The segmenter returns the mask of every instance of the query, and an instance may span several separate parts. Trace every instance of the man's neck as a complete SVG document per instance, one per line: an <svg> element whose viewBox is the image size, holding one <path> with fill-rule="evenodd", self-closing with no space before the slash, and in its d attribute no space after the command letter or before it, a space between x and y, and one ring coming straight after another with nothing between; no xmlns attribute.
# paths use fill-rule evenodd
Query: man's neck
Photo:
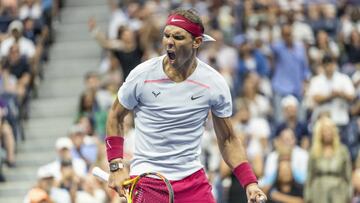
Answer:
<svg viewBox="0 0 360 203"><path fill-rule="evenodd" d="M325 75L327 79L332 79L335 72L331 73L332 74L328 73L330 74L325 73Z"/></svg>
<svg viewBox="0 0 360 203"><path fill-rule="evenodd" d="M164 60L163 64L164 66L164 71L168 77L172 80L176 82L181 82L186 80L194 71L196 69L197 63L196 57L194 57L190 60L189 61L184 63L181 67L173 67L171 63L170 65L168 58L166 57Z"/></svg>

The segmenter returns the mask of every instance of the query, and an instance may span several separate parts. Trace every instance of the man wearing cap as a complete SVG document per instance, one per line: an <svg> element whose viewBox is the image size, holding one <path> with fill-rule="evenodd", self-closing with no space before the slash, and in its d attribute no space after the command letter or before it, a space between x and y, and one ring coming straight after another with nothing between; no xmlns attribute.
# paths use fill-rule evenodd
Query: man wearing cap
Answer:
<svg viewBox="0 0 360 203"><path fill-rule="evenodd" d="M70 138L66 137L61 137L56 140L55 147L57 151L57 159L54 161L44 166L46 168L53 172L55 179L60 180L61 178L61 162L65 160L71 161L75 172L78 176L83 177L86 175L87 171L86 163L81 159L72 156L71 151L73 148L73 144Z"/></svg>
<svg viewBox="0 0 360 203"><path fill-rule="evenodd" d="M274 136L278 136L283 129L287 128L291 128L294 132L296 136L297 144L298 145L305 149L309 149L310 145L310 139L309 137L310 133L308 132L308 128L307 124L300 121L298 117L298 109L299 103L296 97L292 96L293 95L289 95L281 99L281 101L282 111L284 115L284 121L276 126Z"/></svg>
<svg viewBox="0 0 360 203"><path fill-rule="evenodd" d="M38 182L37 180L37 185L28 192L24 199L24 203L70 203L71 201L69 192L67 190L55 187L54 184L55 178L54 180L55 175L51 168L45 167L47 166L43 166L38 169L37 174Z"/></svg>
<svg viewBox="0 0 360 203"><path fill-rule="evenodd" d="M10 37L6 39L1 43L0 50L0 54L1 58L8 56L10 49L14 44L18 44L20 49L20 54L25 56L30 59L34 57L36 52L36 49L34 43L30 40L24 37L23 34L23 26L22 22L18 20L14 20L14 21L10 23L8 30Z"/></svg>
<svg viewBox="0 0 360 203"><path fill-rule="evenodd" d="M144 62L131 71L118 92L118 98L114 103L110 110L107 122L107 134L106 141L107 155L111 170L109 186L123 196L122 184L129 176L122 166L124 135L123 128L124 118L129 111L133 111L135 120L135 149L130 168L130 176L138 175L147 171L155 171L161 173L171 181L175 195L175 202L188 203L214 203L215 201L211 193L211 189L200 161L200 140L204 130L204 123L207 118L209 110L211 109L214 126L222 156L246 191L249 202L259 202L267 197L258 187L256 178L246 158L245 151L239 138L234 135L230 119L232 112L232 101L229 89L224 78L210 66L201 61L196 57L197 51L203 41L211 40L212 38L204 34L204 29L200 17L192 10L177 9L168 17L163 34L163 44L166 54ZM167 202L163 198L156 202ZM143 196L150 194L145 192Z"/></svg>

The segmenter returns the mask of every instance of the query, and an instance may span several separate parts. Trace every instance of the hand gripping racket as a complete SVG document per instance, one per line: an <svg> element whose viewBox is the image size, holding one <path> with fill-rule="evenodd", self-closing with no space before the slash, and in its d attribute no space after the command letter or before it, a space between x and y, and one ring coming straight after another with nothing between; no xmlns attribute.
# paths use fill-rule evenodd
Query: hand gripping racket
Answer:
<svg viewBox="0 0 360 203"><path fill-rule="evenodd" d="M165 177L158 173L154 172L148 172L139 175L131 179L124 181L123 185L126 190L125 195L128 203L152 203L157 202L170 203L174 203L174 194L173 189L169 181ZM98 167L93 167L92 174L97 177L98 177L104 181L108 181L110 175Z"/></svg>

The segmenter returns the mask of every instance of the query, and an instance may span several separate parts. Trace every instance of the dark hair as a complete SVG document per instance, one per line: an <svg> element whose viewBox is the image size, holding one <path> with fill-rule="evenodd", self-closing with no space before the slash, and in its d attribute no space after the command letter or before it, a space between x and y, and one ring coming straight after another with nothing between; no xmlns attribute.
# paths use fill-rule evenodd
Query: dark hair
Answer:
<svg viewBox="0 0 360 203"><path fill-rule="evenodd" d="M327 53L323 56L322 61L323 64L328 64L334 62L334 57L329 53Z"/></svg>
<svg viewBox="0 0 360 203"><path fill-rule="evenodd" d="M178 8L174 10L173 10L170 15L174 15L175 14L180 15L184 17L190 21L196 24L200 25L201 28L203 32L204 30L204 26L200 17L197 11L196 10L191 8L191 9Z"/></svg>
<svg viewBox="0 0 360 203"><path fill-rule="evenodd" d="M60 162L61 167L73 166L72 165L72 161L70 160L61 160L61 164Z"/></svg>

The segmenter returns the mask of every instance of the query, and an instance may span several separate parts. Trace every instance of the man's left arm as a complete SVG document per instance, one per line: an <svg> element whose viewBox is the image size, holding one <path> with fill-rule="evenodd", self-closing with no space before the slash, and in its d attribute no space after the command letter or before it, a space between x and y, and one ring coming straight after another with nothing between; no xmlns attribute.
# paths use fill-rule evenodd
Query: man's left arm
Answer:
<svg viewBox="0 0 360 203"><path fill-rule="evenodd" d="M249 202L260 202L261 199L266 200L266 195L262 192L258 186L256 177L249 164L246 157L246 153L240 138L235 135L233 129L230 118L221 118L212 113L212 117L220 151L224 160L233 172L241 184L246 190L247 195Z"/></svg>

